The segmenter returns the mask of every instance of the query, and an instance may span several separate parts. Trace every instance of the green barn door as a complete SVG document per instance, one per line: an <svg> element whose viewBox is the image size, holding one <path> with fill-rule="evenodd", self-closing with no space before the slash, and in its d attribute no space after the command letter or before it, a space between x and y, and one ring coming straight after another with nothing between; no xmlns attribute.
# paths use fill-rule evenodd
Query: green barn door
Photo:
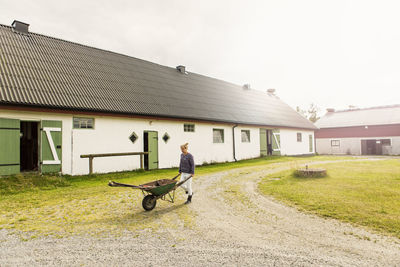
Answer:
<svg viewBox="0 0 400 267"><path fill-rule="evenodd" d="M260 155L263 156L267 156L267 130L265 129L260 129Z"/></svg>
<svg viewBox="0 0 400 267"><path fill-rule="evenodd" d="M281 148L280 135L280 131L279 129L275 129L273 130L272 131L272 146L273 152L272 150L272 155L281 155Z"/></svg>
<svg viewBox="0 0 400 267"><path fill-rule="evenodd" d="M148 160L148 168L149 170L154 169L158 169L158 132L153 131L149 131L151 132L148 132L148 153L149 151Z"/></svg>
<svg viewBox="0 0 400 267"><path fill-rule="evenodd" d="M0 118L0 175L8 175L15 174L20 172L20 121L17 119L10 119Z"/></svg>
<svg viewBox="0 0 400 267"><path fill-rule="evenodd" d="M41 122L41 173L52 173L61 172L62 145L62 121L53 121L45 120Z"/></svg>

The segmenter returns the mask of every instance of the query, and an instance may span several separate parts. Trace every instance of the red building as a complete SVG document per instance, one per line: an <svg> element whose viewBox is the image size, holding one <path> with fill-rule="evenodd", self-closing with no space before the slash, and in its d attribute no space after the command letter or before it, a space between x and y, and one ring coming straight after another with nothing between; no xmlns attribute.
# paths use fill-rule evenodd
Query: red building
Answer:
<svg viewBox="0 0 400 267"><path fill-rule="evenodd" d="M393 105L391 106L385 106L360 109L353 109L336 111L333 109L328 109L326 115L316 122L316 126L320 128L315 134L316 144L316 152L320 154L341 154L364 155L400 155L400 105Z"/></svg>

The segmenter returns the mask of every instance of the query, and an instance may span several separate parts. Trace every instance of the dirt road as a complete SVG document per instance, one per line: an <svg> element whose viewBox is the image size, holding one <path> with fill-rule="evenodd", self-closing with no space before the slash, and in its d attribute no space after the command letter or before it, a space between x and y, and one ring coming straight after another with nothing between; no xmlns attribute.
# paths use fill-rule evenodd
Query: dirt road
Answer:
<svg viewBox="0 0 400 267"><path fill-rule="evenodd" d="M218 266L222 265L247 266L307 266L311 265L326 266L400 266L400 240L380 235L330 219L325 219L297 211L257 192L257 183L262 176L291 167L286 163L273 165L267 168L257 167L238 169L195 178L194 185L194 194L191 206L195 223L193 227L185 227L179 220L178 215L172 227L155 232L143 231L139 233L126 233L121 237L96 238L81 236L59 239L44 237L28 241L22 241L14 235L10 236L5 230L0 231L0 266L27 265L87 265L174 266ZM183 204L177 203L170 206L166 212L174 212L182 208Z"/></svg>

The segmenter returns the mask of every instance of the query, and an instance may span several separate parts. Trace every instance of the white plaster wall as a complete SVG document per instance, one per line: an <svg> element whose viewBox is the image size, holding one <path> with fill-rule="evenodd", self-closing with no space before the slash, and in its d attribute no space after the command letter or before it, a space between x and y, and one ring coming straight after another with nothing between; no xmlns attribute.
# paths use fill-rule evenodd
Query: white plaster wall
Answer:
<svg viewBox="0 0 400 267"><path fill-rule="evenodd" d="M317 153L322 154L345 154L360 155L361 153L361 143L360 138L317 138L316 141L316 148ZM340 146L338 147L332 147L331 144L331 140L340 140Z"/></svg>
<svg viewBox="0 0 400 267"><path fill-rule="evenodd" d="M183 128L184 122L180 122L161 120L135 119L129 118L119 118L104 116L75 116L79 117L90 117L95 119L95 129L72 129L74 115L67 114L0 110L0 117L34 121L47 120L59 120L63 122L62 141L62 173L76 175L89 173L89 160L80 158L81 154L135 152L143 151L143 131L158 131L159 168L175 167L179 165L180 153L180 145L189 142L189 151L194 155L195 163L200 164L207 162L218 162L233 161L232 132L232 126L223 124L195 123L195 132L184 132ZM140 165L140 156L125 156L121 157L94 158L94 172L108 172L138 169ZM236 150L237 159L255 157L259 156L259 144L257 132L258 128L253 128L251 134L252 142L241 145L240 132L236 127L236 139L239 146ZM224 143L213 143L213 128L224 129ZM136 133L139 138L134 144L128 139L132 132ZM166 131L170 136L170 140L166 143L161 139ZM240 152L240 149L249 149L249 151Z"/></svg>
<svg viewBox="0 0 400 267"><path fill-rule="evenodd" d="M391 155L400 155L400 137L398 136L396 137L391 137L392 141L391 148Z"/></svg>
<svg viewBox="0 0 400 267"><path fill-rule="evenodd" d="M235 128L235 152L236 158L237 160L248 159L258 157L260 156L260 128L254 127L244 127L240 126ZM241 131L243 130L250 130L250 143L242 142L241 135ZM230 134L232 135L232 130L230 130Z"/></svg>
<svg viewBox="0 0 400 267"><path fill-rule="evenodd" d="M136 126L135 122L131 124L129 119L114 119L110 117L106 117L86 116L94 119L94 129L73 129L72 137L73 149L71 154L73 159L72 174L87 174L89 171L89 159L85 158L81 160L80 155L85 154L110 153L135 152L143 151L143 147L139 141L143 139L142 133L136 130L140 125ZM94 158L93 163L93 172L109 172L138 169L140 166L139 156L121 156L116 157L112 157ZM139 137L134 145L128 138L134 130Z"/></svg>
<svg viewBox="0 0 400 267"><path fill-rule="evenodd" d="M322 154L342 154L361 155L361 140L378 139L391 139L390 155L400 155L400 137L379 137L357 138L316 138L316 145L317 153ZM340 147L331 147L331 140L340 140Z"/></svg>
<svg viewBox="0 0 400 267"><path fill-rule="evenodd" d="M55 120L62 121L62 172L67 174L71 174L71 154L70 152L72 147L71 144L72 120L72 116L67 114L46 113L32 112L20 111L16 111L0 110L0 118L5 118L18 119L24 121L32 121L51 120Z"/></svg>
<svg viewBox="0 0 400 267"><path fill-rule="evenodd" d="M310 154L315 153L314 138L314 131L301 130L291 129L281 129L280 131L281 147L281 155L295 155ZM313 150L314 151L310 152L309 147L309 135L313 135ZM298 142L297 139L297 133L302 133L302 142Z"/></svg>
<svg viewBox="0 0 400 267"><path fill-rule="evenodd" d="M159 168L178 167L180 156L180 145L189 142L189 150L194 156L195 163L199 165L203 163L233 161L232 125L215 123L195 123L195 132L183 132L184 121L173 121L149 119L121 118L106 116L75 116L95 118L94 129L72 129L73 124L72 120L75 115L54 113L14 111L0 110L0 117L24 120L59 120L63 121L62 142L62 173L76 175L89 173L89 160L80 158L82 154L132 152L143 152L143 131L158 131ZM260 154L259 128L239 126L235 128L236 154L236 160L258 157ZM285 129L280 131L281 137L281 155L296 155L309 153L308 135L314 133L310 131L289 130ZM94 172L108 172L138 169L140 165L140 156L126 156L122 157L94 158ZM213 143L213 128L224 129L224 143ZM250 130L250 143L241 143L241 130ZM132 132L136 133L139 138L134 144L128 139ZM303 132L303 142L298 143L296 133ZM167 132L170 137L167 143L163 142L162 137Z"/></svg>
<svg viewBox="0 0 400 267"><path fill-rule="evenodd" d="M180 122L161 120L103 117L95 116L95 129L73 129L73 162L72 173L76 175L88 173L88 159L80 159L81 154L128 152L143 151L143 135L144 131L158 131L159 168L178 167L180 158L180 145L189 142L189 150L194 156L195 164L199 165L205 162L218 162L233 161L232 132L232 126L223 124L195 123L195 132L184 132L183 126L185 122ZM94 172L107 172L136 169L140 167L139 156L128 156L124 157L94 158ZM237 159L255 157L259 155L259 137L257 134L257 128L253 128L251 133L252 139L251 143L241 144L240 132L236 133L236 139L239 145L237 148ZM224 129L224 143L213 143L213 128ZM134 145L128 138L134 131L139 138ZM170 138L166 144L162 139L162 136L167 132ZM247 150L239 152L238 150Z"/></svg>

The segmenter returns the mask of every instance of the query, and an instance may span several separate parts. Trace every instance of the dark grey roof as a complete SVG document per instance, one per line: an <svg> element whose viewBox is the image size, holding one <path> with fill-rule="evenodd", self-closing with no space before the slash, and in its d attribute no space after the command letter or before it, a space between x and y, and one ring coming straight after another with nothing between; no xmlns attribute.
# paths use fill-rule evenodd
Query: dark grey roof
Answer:
<svg viewBox="0 0 400 267"><path fill-rule="evenodd" d="M390 106L385 106L375 107L360 109L355 109L343 110L332 112L328 112L326 115L316 122L316 126L320 128L330 128L341 127L362 126L381 125L396 124L400 124L400 105L392 105Z"/></svg>
<svg viewBox="0 0 400 267"><path fill-rule="evenodd" d="M315 129L314 125L300 115L278 98L256 90L244 90L241 86L194 73L182 74L175 69L124 55L33 33L26 35L15 32L11 27L0 24L0 104L18 104L65 109L171 117L249 124Z"/></svg>

